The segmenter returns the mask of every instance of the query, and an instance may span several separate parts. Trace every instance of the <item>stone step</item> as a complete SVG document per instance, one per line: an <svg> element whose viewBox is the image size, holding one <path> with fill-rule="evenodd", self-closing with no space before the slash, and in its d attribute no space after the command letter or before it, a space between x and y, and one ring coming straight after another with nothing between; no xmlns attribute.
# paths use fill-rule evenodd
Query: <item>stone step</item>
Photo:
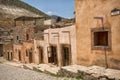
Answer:
<svg viewBox="0 0 120 80"><path fill-rule="evenodd" d="M34 67L33 66L33 70L46 73L57 75L59 70L60 70L60 68L53 65L44 64L40 64L38 65Z"/></svg>
<svg viewBox="0 0 120 80"><path fill-rule="evenodd" d="M87 80L99 80L100 77L104 75L103 74L101 74L105 72L105 68L97 66L90 66L92 67L87 67L83 69L79 69L78 72L79 76L84 79ZM106 77L101 77L104 78Z"/></svg>
<svg viewBox="0 0 120 80"><path fill-rule="evenodd" d="M41 72L46 72L44 71L48 68L50 68L50 66L46 64L40 64L38 65L33 67L33 70Z"/></svg>
<svg viewBox="0 0 120 80"><path fill-rule="evenodd" d="M54 75L58 75L58 71L61 69L58 67L51 67L46 69L45 68L45 73L54 74Z"/></svg>
<svg viewBox="0 0 120 80"><path fill-rule="evenodd" d="M102 67L96 66L91 66L85 69L79 69L78 72L79 76L85 80L120 80L120 70L108 69L106 69Z"/></svg>
<svg viewBox="0 0 120 80"><path fill-rule="evenodd" d="M104 74L104 76L107 76L109 80L110 79L120 80L120 70L108 69L107 68Z"/></svg>
<svg viewBox="0 0 120 80"><path fill-rule="evenodd" d="M34 67L38 65L32 63L30 64L24 64L23 67L25 69L33 70L33 66Z"/></svg>
<svg viewBox="0 0 120 80"><path fill-rule="evenodd" d="M81 68L85 68L83 66L77 65L72 65L68 66L62 67L61 68L58 73L59 75L66 76L75 77L79 77L78 72L78 70Z"/></svg>

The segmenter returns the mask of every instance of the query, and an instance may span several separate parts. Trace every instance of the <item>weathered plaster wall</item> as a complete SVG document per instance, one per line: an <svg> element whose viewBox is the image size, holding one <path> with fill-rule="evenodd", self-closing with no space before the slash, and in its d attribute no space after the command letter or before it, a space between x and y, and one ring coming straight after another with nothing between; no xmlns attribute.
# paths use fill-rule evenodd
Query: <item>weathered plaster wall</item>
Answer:
<svg viewBox="0 0 120 80"><path fill-rule="evenodd" d="M40 52L39 50L40 48L43 49L44 45L44 41L40 40L35 40L34 38L34 52L35 56L34 54L35 58L35 62L36 64L40 64L41 60L40 62L40 55L41 57ZM43 51L42 49L43 59L44 59L44 55Z"/></svg>
<svg viewBox="0 0 120 80"><path fill-rule="evenodd" d="M13 60L13 55L14 57L13 52L13 44L11 43L7 44L5 44L3 45L3 49L4 55L3 53L4 57L5 58L9 60ZM9 56L8 57L8 55L9 55Z"/></svg>
<svg viewBox="0 0 120 80"><path fill-rule="evenodd" d="M21 44L17 45L18 44L13 44L13 52L14 56L13 60L17 62L19 62L19 56L18 51L20 51L21 53L21 58L23 63L24 63L24 59L22 55L22 46Z"/></svg>
<svg viewBox="0 0 120 80"><path fill-rule="evenodd" d="M22 53L25 59L24 58L25 62L26 63L30 63L29 60L29 53L31 50L32 54L32 63L36 62L35 61L34 50L34 43L29 42L31 43L27 42L23 42L22 49ZM28 52L28 56L26 56L26 49Z"/></svg>
<svg viewBox="0 0 120 80"><path fill-rule="evenodd" d="M99 16L104 18L104 22L103 22L105 27L107 27L111 28L111 50L109 51L107 51L108 61L109 67L112 68L120 69L120 38L119 33L120 35L120 15L116 16L111 16L110 13L114 8L116 8L120 9L120 1L118 0L75 0L75 4L76 18L76 26L77 48L77 63L83 65L88 65L86 66L93 65L105 66L104 50L92 50L91 47L92 42L91 39L91 28L94 28L101 27L101 23L100 20L93 19L95 18L93 17L97 17Z"/></svg>
<svg viewBox="0 0 120 80"><path fill-rule="evenodd" d="M75 27L74 25L72 26L70 26L62 28L48 29L44 31L44 55L45 55L44 59L45 63L48 63L48 57L47 59L48 55L47 48L49 45L56 45L57 46L57 50L58 56L57 54L58 60L58 64L60 67L62 63L61 60L61 56L62 58L61 53L62 55L61 50L61 45L64 44L70 44L71 46L71 64L76 64L76 34L75 30L76 32Z"/></svg>

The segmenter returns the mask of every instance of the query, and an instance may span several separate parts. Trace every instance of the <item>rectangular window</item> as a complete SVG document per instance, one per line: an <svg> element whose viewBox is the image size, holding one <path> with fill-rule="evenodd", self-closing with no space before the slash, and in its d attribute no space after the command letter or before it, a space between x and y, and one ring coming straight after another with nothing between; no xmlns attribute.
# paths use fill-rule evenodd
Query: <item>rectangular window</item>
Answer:
<svg viewBox="0 0 120 80"><path fill-rule="evenodd" d="M19 40L19 36L17 36L17 40Z"/></svg>
<svg viewBox="0 0 120 80"><path fill-rule="evenodd" d="M105 29L99 28L95 28L91 30L92 34L92 49L98 50L105 49L110 50L111 48L111 37L110 28L103 28Z"/></svg>
<svg viewBox="0 0 120 80"><path fill-rule="evenodd" d="M108 46L108 31L101 31L99 32L94 32L94 46Z"/></svg>
<svg viewBox="0 0 120 80"><path fill-rule="evenodd" d="M0 42L2 42L2 38L0 38Z"/></svg>
<svg viewBox="0 0 120 80"><path fill-rule="evenodd" d="M29 40L29 34L26 34L26 40Z"/></svg>
<svg viewBox="0 0 120 80"><path fill-rule="evenodd" d="M62 52L61 50L62 54L62 65L65 66L72 64L71 63L71 49L70 51L71 46L68 44L63 44L61 47Z"/></svg>

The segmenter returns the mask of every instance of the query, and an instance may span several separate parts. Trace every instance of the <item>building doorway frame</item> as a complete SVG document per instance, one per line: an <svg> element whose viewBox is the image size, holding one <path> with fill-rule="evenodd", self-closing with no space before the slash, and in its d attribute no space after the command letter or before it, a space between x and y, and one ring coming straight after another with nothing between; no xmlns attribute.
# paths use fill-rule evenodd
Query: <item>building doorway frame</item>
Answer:
<svg viewBox="0 0 120 80"><path fill-rule="evenodd" d="M62 58L62 66L68 66L68 65L71 65L72 62L71 60L72 60L72 56L71 56L71 45L70 44L61 44L61 58ZM65 50L65 48L68 48L68 50ZM65 51L63 51L63 47ZM66 47L64 48L64 47ZM67 53L68 52L68 53Z"/></svg>
<svg viewBox="0 0 120 80"><path fill-rule="evenodd" d="M19 61L23 60L21 58L21 52L22 51L18 50L18 57Z"/></svg>
<svg viewBox="0 0 120 80"><path fill-rule="evenodd" d="M31 49L29 52L29 63L32 63L33 61L33 54Z"/></svg>
<svg viewBox="0 0 120 80"><path fill-rule="evenodd" d="M38 53L39 57L39 63L44 63L44 58L43 54L44 56L43 51L43 47L39 46L37 47L38 51L39 55Z"/></svg>
<svg viewBox="0 0 120 80"><path fill-rule="evenodd" d="M48 63L51 63L55 65L58 65L58 50L57 45L53 44L52 44L47 48L49 48L48 51Z"/></svg>

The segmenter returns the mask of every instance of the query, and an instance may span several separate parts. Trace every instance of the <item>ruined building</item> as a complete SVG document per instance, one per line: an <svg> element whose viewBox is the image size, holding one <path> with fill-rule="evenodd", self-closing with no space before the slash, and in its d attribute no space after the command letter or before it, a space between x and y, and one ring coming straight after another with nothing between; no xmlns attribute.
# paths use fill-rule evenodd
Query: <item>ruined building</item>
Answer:
<svg viewBox="0 0 120 80"><path fill-rule="evenodd" d="M72 26L68 26L63 28L60 28L48 29L44 31L44 59L45 63L49 63L60 66L66 66L74 64L76 64L76 38L75 27L73 24Z"/></svg>
<svg viewBox="0 0 120 80"><path fill-rule="evenodd" d="M20 25L16 25L14 28L14 37L13 35L14 39L13 39L14 41L13 47L14 55L14 61L16 61L24 63L34 63L35 59L34 58L34 41L35 31L35 27L36 19L40 19L42 17L33 17L21 16L23 17L19 17L15 19L15 23L16 21L15 25L17 22L21 21L19 22L24 22ZM29 22L28 24L27 21L31 21L31 23ZM35 23L34 21L35 19Z"/></svg>
<svg viewBox="0 0 120 80"><path fill-rule="evenodd" d="M11 32L12 32L11 29L0 28L0 56L4 56L6 59L11 60L12 60L13 56L13 45L12 47L13 38Z"/></svg>
<svg viewBox="0 0 120 80"><path fill-rule="evenodd" d="M107 68L111 68L120 69L120 36L119 38L120 30L120 1L118 0L75 0L75 6L76 24L76 31L77 55L77 64L84 65L88 66L93 65L103 66Z"/></svg>
<svg viewBox="0 0 120 80"><path fill-rule="evenodd" d="M62 22L61 24L61 20L59 21L58 22L58 18L54 19L49 19L44 21L44 23L43 27L41 27L40 31L37 31L39 32L35 34L34 39L34 50L35 56L34 54L35 59L35 63L38 64L43 63L55 65L60 66L65 66L73 64L77 63L76 62L76 48L75 44L76 45L75 31L75 27L72 23L72 26L71 23L71 21L67 22L67 24L69 23L70 25L66 26L63 26ZM59 27L58 25L59 23Z"/></svg>

